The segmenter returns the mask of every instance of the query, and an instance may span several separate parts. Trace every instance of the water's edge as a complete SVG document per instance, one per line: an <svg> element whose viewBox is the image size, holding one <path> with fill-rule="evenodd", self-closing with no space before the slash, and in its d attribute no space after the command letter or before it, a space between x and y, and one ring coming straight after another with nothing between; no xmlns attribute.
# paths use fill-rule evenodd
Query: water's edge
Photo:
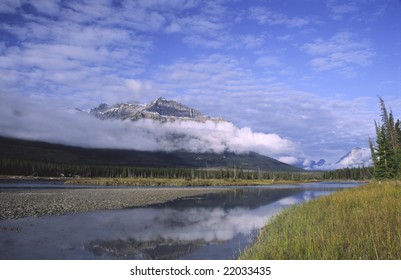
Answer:
<svg viewBox="0 0 401 280"><path fill-rule="evenodd" d="M55 216L0 221L0 259L235 259L244 248L248 246L259 229L265 225L269 219L283 209L292 205L302 203L323 195L327 195L334 191L359 185L352 183L317 183L298 186L291 185L265 188L233 188L222 192L184 198L140 208L102 211Z"/></svg>

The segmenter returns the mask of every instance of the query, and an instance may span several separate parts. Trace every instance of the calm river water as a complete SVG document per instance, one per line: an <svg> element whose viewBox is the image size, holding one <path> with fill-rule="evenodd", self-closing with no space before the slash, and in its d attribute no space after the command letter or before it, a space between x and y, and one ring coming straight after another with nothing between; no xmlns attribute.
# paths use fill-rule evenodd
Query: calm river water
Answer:
<svg viewBox="0 0 401 280"><path fill-rule="evenodd" d="M296 185L282 185L274 187L233 187L219 194L212 194L176 200L168 203L142 208L103 211L56 216L0 221L0 259L171 259L235 259L244 248L249 246L259 229L265 225L270 218L286 207L304 202L346 188L355 187L361 183L316 183ZM40 188L45 186L34 186Z"/></svg>

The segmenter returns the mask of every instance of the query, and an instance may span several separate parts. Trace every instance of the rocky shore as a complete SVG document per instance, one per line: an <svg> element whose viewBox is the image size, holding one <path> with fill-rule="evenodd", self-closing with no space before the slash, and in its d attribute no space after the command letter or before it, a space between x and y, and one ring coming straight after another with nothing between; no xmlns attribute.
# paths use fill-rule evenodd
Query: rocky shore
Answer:
<svg viewBox="0 0 401 280"><path fill-rule="evenodd" d="M118 188L114 189L60 189L38 190L26 190L7 192L0 192L0 220L5 219L16 219L26 217L36 217L48 215L61 215L69 213L80 212L138 207L161 203L184 197L188 197L210 193L220 192L223 189L211 188L152 188L141 189L129 188Z"/></svg>

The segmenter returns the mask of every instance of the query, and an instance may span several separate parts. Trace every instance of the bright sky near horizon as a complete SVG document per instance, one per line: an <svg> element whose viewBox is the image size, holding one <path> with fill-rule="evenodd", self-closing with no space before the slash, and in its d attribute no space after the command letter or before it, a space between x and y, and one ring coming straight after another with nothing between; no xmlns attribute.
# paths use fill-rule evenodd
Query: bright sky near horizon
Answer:
<svg viewBox="0 0 401 280"><path fill-rule="evenodd" d="M297 150L286 155L288 163L293 158L326 159L333 162L355 147L368 147L368 136L374 136L373 120L380 120L378 96L382 97L393 110L397 118L401 118L401 1L397 0L307 0L303 1L287 0L253 1L229 0L202 1L198 0L146 0L128 1L96 0L74 1L44 0L1 0L0 5L0 109L12 106L13 99L41 101L56 107L78 107L84 109L92 108L103 102L110 104L127 101L148 102L160 96L177 101L194 108L207 115L228 119L239 127L249 127L253 132L273 133L295 144Z"/></svg>

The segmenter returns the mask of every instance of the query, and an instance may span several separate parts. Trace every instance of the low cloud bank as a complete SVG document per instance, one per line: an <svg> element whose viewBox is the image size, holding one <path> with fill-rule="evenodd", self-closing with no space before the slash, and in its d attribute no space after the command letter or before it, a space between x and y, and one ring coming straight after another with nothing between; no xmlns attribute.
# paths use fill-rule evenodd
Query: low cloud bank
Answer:
<svg viewBox="0 0 401 280"><path fill-rule="evenodd" d="M253 151L265 155L277 157L295 152L295 143L276 134L269 134L254 132L248 127L238 128L233 123L207 121L203 123L192 121L178 121L164 124L154 120L125 121L115 120L100 120L83 112L72 110L61 109L53 104L9 95L0 94L0 135L24 139L37 140L84 147L99 148L111 148L132 149L146 151L172 151L181 149L193 152L222 152L226 150L238 153Z"/></svg>

